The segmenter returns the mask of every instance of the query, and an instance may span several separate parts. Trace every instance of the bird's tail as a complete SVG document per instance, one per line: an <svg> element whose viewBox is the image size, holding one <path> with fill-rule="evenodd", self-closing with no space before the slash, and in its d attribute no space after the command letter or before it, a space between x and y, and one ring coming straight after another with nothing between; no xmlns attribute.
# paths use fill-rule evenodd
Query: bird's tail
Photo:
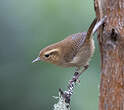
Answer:
<svg viewBox="0 0 124 110"><path fill-rule="evenodd" d="M97 22L97 17L94 19L87 32L86 38L88 41L97 30L104 22L106 18L106 16L101 19L101 20Z"/></svg>

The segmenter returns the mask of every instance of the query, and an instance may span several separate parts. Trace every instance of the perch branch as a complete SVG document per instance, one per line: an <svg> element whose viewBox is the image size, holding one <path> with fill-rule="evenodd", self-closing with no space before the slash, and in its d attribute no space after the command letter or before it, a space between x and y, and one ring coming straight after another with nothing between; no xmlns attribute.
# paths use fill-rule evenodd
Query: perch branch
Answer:
<svg viewBox="0 0 124 110"><path fill-rule="evenodd" d="M59 89L59 102L58 103L54 105L54 110L70 110L71 109L70 105L71 97L74 91L74 87L75 87L77 80L79 83L79 78L83 72L87 69L88 69L88 64L87 67L86 65L81 73L77 72L75 72L72 78L69 82L67 87L67 91L64 91L63 93L62 89Z"/></svg>

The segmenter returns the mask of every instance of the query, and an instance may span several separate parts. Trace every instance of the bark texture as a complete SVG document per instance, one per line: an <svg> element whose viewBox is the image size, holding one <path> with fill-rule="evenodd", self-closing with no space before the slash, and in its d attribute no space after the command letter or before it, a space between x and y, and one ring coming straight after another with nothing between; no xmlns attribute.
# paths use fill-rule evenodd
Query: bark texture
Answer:
<svg viewBox="0 0 124 110"><path fill-rule="evenodd" d="M101 18L106 15L107 17L107 18L104 25L99 31L98 37L101 55L101 78L100 87L99 106L99 110L124 110L124 0L95 0L94 4L97 18L98 17Z"/></svg>

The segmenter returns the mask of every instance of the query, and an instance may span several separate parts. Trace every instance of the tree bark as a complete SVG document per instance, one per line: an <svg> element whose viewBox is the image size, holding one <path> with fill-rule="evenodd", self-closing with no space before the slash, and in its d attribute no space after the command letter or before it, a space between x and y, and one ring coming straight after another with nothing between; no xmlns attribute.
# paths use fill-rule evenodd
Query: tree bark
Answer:
<svg viewBox="0 0 124 110"><path fill-rule="evenodd" d="M101 56L101 78L100 87L99 106L99 110L124 110L124 0L93 0L95 1L94 3L96 14L96 16L100 19L104 16L106 15L107 17L106 22L105 20L104 26L100 28L98 33L98 38Z"/></svg>

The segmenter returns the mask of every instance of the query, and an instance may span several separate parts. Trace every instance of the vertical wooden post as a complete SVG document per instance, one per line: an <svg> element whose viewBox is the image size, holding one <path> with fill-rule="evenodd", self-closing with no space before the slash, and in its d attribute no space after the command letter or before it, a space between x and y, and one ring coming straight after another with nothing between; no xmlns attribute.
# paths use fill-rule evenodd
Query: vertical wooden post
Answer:
<svg viewBox="0 0 124 110"><path fill-rule="evenodd" d="M100 49L101 57L101 78L100 87L99 106L99 110L124 110L124 0L93 0L95 1L94 3L96 14L97 17L101 18L106 15L107 17L107 19L104 25L99 31L98 33L99 33L98 37Z"/></svg>

